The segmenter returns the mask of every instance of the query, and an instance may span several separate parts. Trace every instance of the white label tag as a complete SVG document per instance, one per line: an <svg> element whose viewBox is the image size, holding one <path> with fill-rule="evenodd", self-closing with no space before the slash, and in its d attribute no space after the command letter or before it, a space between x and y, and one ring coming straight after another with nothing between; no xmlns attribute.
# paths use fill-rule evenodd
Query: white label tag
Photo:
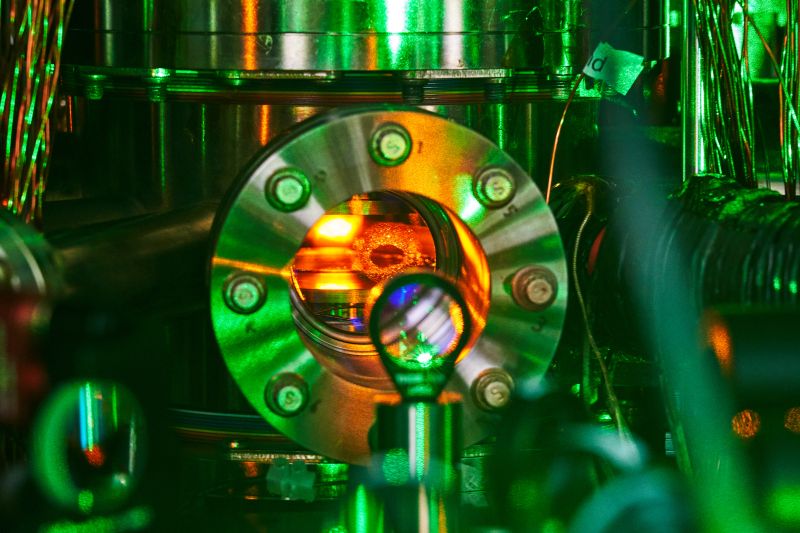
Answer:
<svg viewBox="0 0 800 533"><path fill-rule="evenodd" d="M586 75L595 79L604 81L616 91L623 95L627 93L643 70L643 57L633 53L615 49L605 42L601 42L596 49L583 70Z"/></svg>

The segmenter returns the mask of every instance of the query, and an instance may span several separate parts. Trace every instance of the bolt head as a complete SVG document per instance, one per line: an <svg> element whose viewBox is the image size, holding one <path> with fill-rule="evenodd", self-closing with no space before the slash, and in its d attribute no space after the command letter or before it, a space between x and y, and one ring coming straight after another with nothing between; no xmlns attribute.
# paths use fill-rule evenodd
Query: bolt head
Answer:
<svg viewBox="0 0 800 533"><path fill-rule="evenodd" d="M273 377L267 385L265 392L265 401L268 407L276 414L283 417L290 417L298 414L306 407L309 397L309 392L307 384L300 375L292 373L281 373Z"/></svg>
<svg viewBox="0 0 800 533"><path fill-rule="evenodd" d="M254 312L261 308L266 300L267 291L262 281L253 275L245 274L233 274L225 284L224 291L224 299L227 306L235 312L242 314L249 314Z"/></svg>
<svg viewBox="0 0 800 533"><path fill-rule="evenodd" d="M511 396L511 390L508 384L503 381L498 380L490 383L484 388L484 399L489 407L496 409L504 407L508 404Z"/></svg>
<svg viewBox="0 0 800 533"><path fill-rule="evenodd" d="M540 306L545 305L553 298L554 288L546 278L538 277L528 281L525 292L529 301L534 304Z"/></svg>
<svg viewBox="0 0 800 533"><path fill-rule="evenodd" d="M473 397L477 406L487 411L493 411L501 409L505 407L510 403L514 386L513 378L506 371L501 368L492 368L482 373L475 381L472 386L472 391Z"/></svg>
<svg viewBox="0 0 800 533"><path fill-rule="evenodd" d="M515 273L511 280L511 294L515 302L524 309L531 311L542 311L548 308L555 302L558 291L558 282L554 274L548 269L542 266L535 265L524 267Z"/></svg>
<svg viewBox="0 0 800 533"><path fill-rule="evenodd" d="M516 184L513 177L504 169L496 167L491 167L482 170L477 176L474 183L474 192L478 200L485 206L489 208L497 208L502 207L509 203L513 198L516 192Z"/></svg>
<svg viewBox="0 0 800 533"><path fill-rule="evenodd" d="M309 180L305 174L298 170L289 168L280 170L275 173L267 180L265 193L268 201L273 207L281 211L288 212L294 211L305 206L310 196L311 190L311 185Z"/></svg>
<svg viewBox="0 0 800 533"><path fill-rule="evenodd" d="M288 414L293 414L300 410L304 402L304 393L298 386L287 384L278 390L276 401L279 408Z"/></svg>
<svg viewBox="0 0 800 533"><path fill-rule="evenodd" d="M390 123L381 126L376 130L372 137L370 147L370 152L374 160L379 164L385 166L392 166L399 165L407 159L411 152L412 142L409 134L401 125Z"/></svg>

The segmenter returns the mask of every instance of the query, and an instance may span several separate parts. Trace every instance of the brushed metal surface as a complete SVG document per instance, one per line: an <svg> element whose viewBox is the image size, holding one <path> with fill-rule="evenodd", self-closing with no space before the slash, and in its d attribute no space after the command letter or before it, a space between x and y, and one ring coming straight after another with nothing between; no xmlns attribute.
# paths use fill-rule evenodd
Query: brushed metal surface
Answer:
<svg viewBox="0 0 800 533"><path fill-rule="evenodd" d="M215 334L229 370L254 408L272 425L308 449L345 461L364 464L368 461L367 433L374 419L374 396L385 391L357 384L332 373L304 343L296 328L287 269L308 230L328 210L356 194L386 190L402 191L429 197L453 212L467 225L483 247L491 277L490 306L482 335L458 366L448 389L464 396L465 443L473 443L488 435L498 416L479 409L468 394L471 383L488 368L502 368L517 379L537 379L547 370L560 335L566 306L567 271L562 245L554 219L537 188L519 165L495 145L472 130L435 115L414 110L352 109L321 117L279 145L261 153L238 186L237 192L219 215L217 241L211 267L210 302ZM526 311L517 306L503 284L520 267L532 264L544 266L555 274L560 290L552 307L540 312ZM288 167L300 169L312 179L311 197L306 206L290 214L273 209L263 195L266 181L276 171ZM270 412L263 399L266 384L274 375L287 372L301 375L311 391L307 410L287 419ZM385 121L399 124L408 130L415 146L407 161L396 167L383 167L375 163L367 150L371 133ZM223 300L223 285L230 274L241 271L260 276L269 292L267 302L259 311L245 316L231 311ZM484 208L473 195L473 176L487 165L499 165L515 178L517 192L511 204L495 210Z"/></svg>

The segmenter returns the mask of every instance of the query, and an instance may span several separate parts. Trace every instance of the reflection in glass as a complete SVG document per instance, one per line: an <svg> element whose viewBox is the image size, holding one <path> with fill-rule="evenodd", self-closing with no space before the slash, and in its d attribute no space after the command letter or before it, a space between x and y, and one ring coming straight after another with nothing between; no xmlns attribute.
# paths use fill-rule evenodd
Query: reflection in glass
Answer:
<svg viewBox="0 0 800 533"><path fill-rule="evenodd" d="M377 284L401 272L412 269L436 270L436 248L431 230L420 212L406 198L386 191L354 196L330 210L309 230L291 266L293 286L301 301L314 317L328 326L340 331L359 334L366 332L364 311L370 290Z"/></svg>
<svg viewBox="0 0 800 533"><path fill-rule="evenodd" d="M143 469L144 433L143 418L137 401L127 389L115 383L87 381L67 385L56 392L42 410L35 429L33 462L37 477L45 493L64 507L75 509L87 514L113 509L127 500L134 488Z"/></svg>
<svg viewBox="0 0 800 533"><path fill-rule="evenodd" d="M380 341L389 356L402 366L411 369L422 369L435 368L454 353L464 332L464 310L443 288L420 281L410 281L390 290L383 306L379 311L379 321Z"/></svg>

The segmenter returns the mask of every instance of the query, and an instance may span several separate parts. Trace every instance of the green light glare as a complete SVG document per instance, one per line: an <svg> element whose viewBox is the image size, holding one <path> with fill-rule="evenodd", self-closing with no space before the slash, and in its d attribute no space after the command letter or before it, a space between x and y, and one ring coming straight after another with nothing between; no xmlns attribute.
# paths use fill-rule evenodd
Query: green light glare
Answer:
<svg viewBox="0 0 800 533"><path fill-rule="evenodd" d="M798 294L798 282L794 280L793 280L789 282L789 289L791 293L791 294L796 295Z"/></svg>
<svg viewBox="0 0 800 533"><path fill-rule="evenodd" d="M355 499L355 504L356 508L355 513L356 516L355 521L355 528L357 532L364 532L368 531L368 511L369 501L366 489L364 485L359 485L356 490Z"/></svg>
<svg viewBox="0 0 800 533"><path fill-rule="evenodd" d="M63 509L86 514L100 513L114 510L125 503L135 488L143 468L142 462L141 429L136 426L141 424L142 415L137 401L127 389L105 382L94 381L68 384L54 391L40 411L32 429L31 466L34 478L47 498ZM74 469L71 465L76 462L84 464L86 469ZM120 431L113 431L115 422Z"/></svg>
<svg viewBox="0 0 800 533"><path fill-rule="evenodd" d="M427 404L423 402L417 402L414 409L415 413L415 473L417 481L422 482L427 468L426 461L426 436L428 433L428 425L430 424L429 415L429 409Z"/></svg>
<svg viewBox="0 0 800 533"><path fill-rule="evenodd" d="M85 514L89 514L93 508L94 502L94 496L91 491L85 490L81 490L78 496L78 509Z"/></svg>
<svg viewBox="0 0 800 533"><path fill-rule="evenodd" d="M459 218L468 224L473 225L477 224L485 215L486 210L482 204L477 199L474 194L466 194L463 196L464 204L458 214ZM473 177L467 175L467 179L471 182ZM462 176L458 176L457 180Z"/></svg>
<svg viewBox="0 0 800 533"><path fill-rule="evenodd" d="M406 450L399 448L394 448L386 452L382 462L382 470L384 478L390 485L401 486L405 484L409 478L409 458Z"/></svg>
<svg viewBox="0 0 800 533"><path fill-rule="evenodd" d="M780 291L782 286L781 278L777 276L776 275L773 279L773 286L775 290L776 291Z"/></svg>
<svg viewBox="0 0 800 533"><path fill-rule="evenodd" d="M144 507L138 507L120 515L114 516L93 518L82 522L61 521L44 527L40 530L45 533L106 533L116 531L138 531L146 528L151 524L153 512L149 509Z"/></svg>
<svg viewBox="0 0 800 533"><path fill-rule="evenodd" d="M388 41L391 53L392 65L394 65L398 62L402 40L402 35L397 35L407 30L409 0L393 0L386 3L386 31L391 34Z"/></svg>
<svg viewBox="0 0 800 533"><path fill-rule="evenodd" d="M792 484L781 484L772 491L767 500L767 507L770 513L775 519L784 524L796 527L800 524L800 485Z"/></svg>

